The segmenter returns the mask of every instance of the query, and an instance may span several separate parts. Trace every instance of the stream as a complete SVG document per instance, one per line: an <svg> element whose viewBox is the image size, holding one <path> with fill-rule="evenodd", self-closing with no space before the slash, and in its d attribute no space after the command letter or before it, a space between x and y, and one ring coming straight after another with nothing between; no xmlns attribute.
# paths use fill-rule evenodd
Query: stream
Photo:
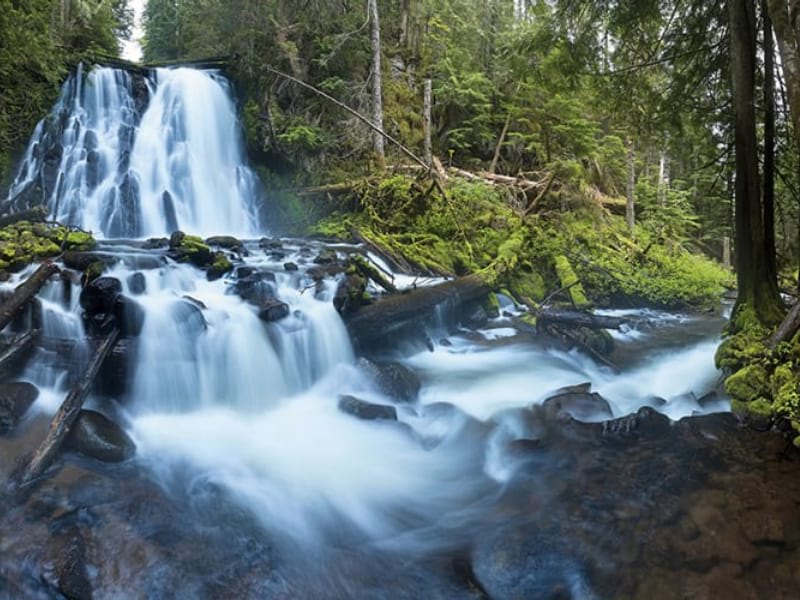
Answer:
<svg viewBox="0 0 800 600"><path fill-rule="evenodd" d="M94 231L102 241L93 252L109 264L103 276L119 279L123 293L142 310L141 332L125 338L103 369L86 406L120 423L137 446L133 459L108 464L66 451L58 468L23 496L0 490L0 598L734 598L793 598L800 580L800 460L780 436L740 427L720 389L713 358L725 317L647 310L605 311L629 318L632 325L614 333L617 373L580 353L548 342L520 321L521 309L501 295L500 316L466 327L443 317L425 332L428 348L387 339L384 351L359 358L333 301L342 274L319 277L317 259L325 252L369 254L361 247L310 240L270 237L258 207L265 198L242 153L230 85L217 73L187 69L159 70L142 78L108 67L70 78L48 122L38 126L9 197L21 208L31 195L42 195L53 217ZM0 478L6 480L20 458L35 448L91 352L79 301L82 286L76 278L51 280L40 292L42 343L16 380L36 384L40 396L15 432L0 436ZM144 241L180 229L192 234L235 234L245 241L228 252L236 269L213 282L198 268L173 260L163 246ZM289 306L286 317L265 321L247 297L253 287ZM362 418L342 408L343 398L381 408L383 418ZM434 285L438 282L397 273L397 285ZM33 266L0 286L8 292L33 271Z"/></svg>

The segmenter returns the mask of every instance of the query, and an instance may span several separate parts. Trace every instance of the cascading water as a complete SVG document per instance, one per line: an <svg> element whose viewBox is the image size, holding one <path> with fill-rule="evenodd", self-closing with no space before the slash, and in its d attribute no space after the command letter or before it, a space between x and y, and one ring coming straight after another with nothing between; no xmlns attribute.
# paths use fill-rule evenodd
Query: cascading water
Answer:
<svg viewBox="0 0 800 600"><path fill-rule="evenodd" d="M642 406L654 406L672 418L727 408L723 400L701 403L697 397L715 386L714 341L722 322L712 321L707 331L663 314L647 314L651 327L616 334L618 344L637 355L646 347L649 356L617 374L576 353L548 349L529 339L515 318L520 311L508 298L501 298L502 316L480 331L447 331L451 307L439 307L433 349L398 358L423 378L418 402L411 404L394 399L355 360L346 329L332 302L340 279L322 276L311 258L325 248L318 242L284 240L264 246L252 241L228 253L237 268L220 280L209 281L204 272L143 244L106 240L97 252L115 259L104 275L120 280L123 293L141 306L145 319L140 334L127 342L126 384L117 392L98 391L92 401L102 410L105 393L121 403L125 424L138 445L137 462L176 496L193 500L219 487L257 518L263 528L307 549L348 543L408 552L458 548L485 518L491 524L491 503L504 495L517 467L509 457L515 442L537 436L531 410L557 388L589 381L609 400L608 414L589 415L588 421L624 416ZM189 233L254 234L257 230L258 185L241 154L234 109L225 80L213 73L188 69L158 70L147 78L113 69L101 68L70 78L50 119L38 126L9 198L15 206L41 193L54 218L116 238L161 235L182 227ZM70 342L73 363L84 363L88 354L78 302L78 282L51 281L42 291L44 338ZM23 375L43 391L42 409L52 412L68 386L66 372L77 370L52 351L40 351ZM287 317L267 323L239 289L247 280L288 305ZM338 409L344 394L394 409L398 421L363 421ZM588 599L581 568L568 561L535 569L559 574L559 584ZM701 333L687 346L653 353L650 344L672 328L682 336L690 329ZM397 287L434 283L398 275ZM323 581L310 597L330 594ZM391 270L376 256L370 257L381 270ZM537 502L550 490L536 486ZM11 289L25 273L0 287ZM348 581L341 596L352 597Z"/></svg>
<svg viewBox="0 0 800 600"><path fill-rule="evenodd" d="M38 125L8 196L9 205L17 210L44 203L53 219L89 230L107 238L135 238L165 235L183 228L203 236L218 233L251 236L260 230L258 207L262 200L258 181L244 159L235 108L227 81L214 72L182 68L153 70L143 74L98 66L85 75L81 69L68 80L52 113Z"/></svg>

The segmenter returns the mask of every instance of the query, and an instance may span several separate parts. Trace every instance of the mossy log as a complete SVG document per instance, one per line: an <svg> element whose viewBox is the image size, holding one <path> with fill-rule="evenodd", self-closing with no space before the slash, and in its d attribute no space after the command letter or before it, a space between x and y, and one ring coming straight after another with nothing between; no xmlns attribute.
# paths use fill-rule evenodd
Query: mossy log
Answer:
<svg viewBox="0 0 800 600"><path fill-rule="evenodd" d="M361 349L387 343L393 334L412 324L417 332L421 331L426 320L434 319L438 307L447 307L449 313L455 321L464 307L473 302L484 300L490 291L489 286L478 275L471 275L432 286L419 288L407 293L390 296L371 305L358 309L346 322L347 327L356 346Z"/></svg>
<svg viewBox="0 0 800 600"><path fill-rule="evenodd" d="M28 485L40 477L52 462L73 425L78 417L84 402L104 361L120 337L120 328L114 328L100 343L86 369L83 377L70 391L52 420L48 433L41 445L36 449L30 458L14 476L15 482L21 487Z"/></svg>
<svg viewBox="0 0 800 600"><path fill-rule="evenodd" d="M790 340L800 328L800 302L796 302L792 308L770 338L768 344L769 348L773 350L782 342Z"/></svg>
<svg viewBox="0 0 800 600"><path fill-rule="evenodd" d="M545 309L541 311L537 314L538 322L543 323L554 323L561 326L586 327L592 329L620 329L628 322L625 318L597 315L585 311L571 310Z"/></svg>
<svg viewBox="0 0 800 600"><path fill-rule="evenodd" d="M22 310L34 297L38 291L42 286L51 276L59 271L58 267L53 263L48 261L40 265L40 266L26 281L16 288L14 292L0 308L0 330L4 329Z"/></svg>

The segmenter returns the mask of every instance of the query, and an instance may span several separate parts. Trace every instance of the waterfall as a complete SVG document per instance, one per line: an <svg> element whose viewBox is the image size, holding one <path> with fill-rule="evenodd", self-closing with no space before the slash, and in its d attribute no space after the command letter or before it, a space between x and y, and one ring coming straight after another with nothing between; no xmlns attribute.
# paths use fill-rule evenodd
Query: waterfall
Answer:
<svg viewBox="0 0 800 600"><path fill-rule="evenodd" d="M104 238L135 238L167 235L178 228L206 236L221 233L251 236L259 231L260 189L256 175L247 167L229 82L217 72L184 68L151 70L145 74L98 66L85 75L81 67L64 85L58 101L49 116L37 126L7 198L12 208L18 210L44 203L52 219L89 230Z"/></svg>

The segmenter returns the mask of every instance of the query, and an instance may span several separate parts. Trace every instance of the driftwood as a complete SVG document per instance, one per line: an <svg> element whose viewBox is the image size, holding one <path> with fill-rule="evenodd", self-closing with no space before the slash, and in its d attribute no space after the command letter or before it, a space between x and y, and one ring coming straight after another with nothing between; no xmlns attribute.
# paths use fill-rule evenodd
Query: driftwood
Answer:
<svg viewBox="0 0 800 600"><path fill-rule="evenodd" d="M347 320L346 324L356 345L362 349L386 343L397 338L396 333L409 326L413 326L416 333L422 332L425 321L434 319L440 307L445 307L454 320L458 320L461 311L466 305L484 299L490 290L486 284L479 276L471 275L428 287L421 287L404 294L399 294L387 297L373 304L359 309Z"/></svg>
<svg viewBox="0 0 800 600"><path fill-rule="evenodd" d="M98 346L81 379L70 391L52 420L48 433L41 445L37 448L25 466L20 471L15 480L19 486L26 486L39 478L53 461L61 445L78 417L84 402L104 361L118 340L120 333L120 329L115 327L103 340Z"/></svg>
<svg viewBox="0 0 800 600"><path fill-rule="evenodd" d="M563 327L584 327L594 329L619 329L628 322L625 318L597 315L585 311L571 310L545 309L538 313L537 318L538 322L545 323L553 323Z"/></svg>
<svg viewBox="0 0 800 600"><path fill-rule="evenodd" d="M4 227L21 221L43 221L47 216L47 211L42 207L36 207L31 209L7 215L0 217L0 227Z"/></svg>
<svg viewBox="0 0 800 600"><path fill-rule="evenodd" d="M0 354L0 372L8 372L31 347L39 334L39 329L33 329L18 337L12 341L8 348Z"/></svg>
<svg viewBox="0 0 800 600"><path fill-rule="evenodd" d="M351 262L360 273L365 277L372 280L375 284L382 288L389 293L395 293L398 291L396 287L384 273L365 258L357 255L352 257Z"/></svg>
<svg viewBox="0 0 800 600"><path fill-rule="evenodd" d="M58 267L53 263L48 261L40 265L40 266L25 282L18 286L10 297L0 308L0 330L4 329L21 311L34 297L38 291L42 286L51 276L59 271Z"/></svg>
<svg viewBox="0 0 800 600"><path fill-rule="evenodd" d="M768 344L769 348L774 350L780 343L791 339L800 327L800 302L796 302L779 326L769 339Z"/></svg>

